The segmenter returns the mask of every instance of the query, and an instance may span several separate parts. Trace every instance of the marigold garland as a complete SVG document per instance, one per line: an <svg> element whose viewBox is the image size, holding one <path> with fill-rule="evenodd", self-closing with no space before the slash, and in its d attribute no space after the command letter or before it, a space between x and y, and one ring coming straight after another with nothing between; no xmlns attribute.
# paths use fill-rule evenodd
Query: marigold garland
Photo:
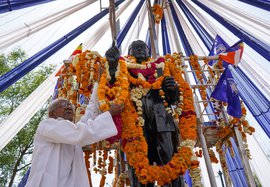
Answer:
<svg viewBox="0 0 270 187"><path fill-rule="evenodd" d="M108 111L111 103L121 104L125 105L124 104L128 97L129 93L129 84L127 76L127 69L125 61L124 61L120 59L119 62L119 70L116 74L116 82L112 86L111 88L108 84L108 79L107 79L109 72L106 71L105 70L100 79L98 91L98 97L100 106L100 110L103 112Z"/></svg>
<svg viewBox="0 0 270 187"><path fill-rule="evenodd" d="M74 64L76 68L76 71L77 81L79 84L79 93L89 97L91 89L90 91L89 87L90 85L97 80L98 70L98 64L103 62L103 59L97 52L93 51L86 50L86 51L77 56L76 60L74 60Z"/></svg>
<svg viewBox="0 0 270 187"><path fill-rule="evenodd" d="M199 63L198 60L198 56L196 55L191 55L190 58L190 64L193 70L195 70L195 73L197 78L199 82L200 85L201 83L201 86L199 86L199 91L203 101L207 100L207 97L206 88L207 87L203 86L204 82L204 76L203 78L204 73L202 72L202 68ZM204 103L205 108L208 104L209 103Z"/></svg>
<svg viewBox="0 0 270 187"><path fill-rule="evenodd" d="M127 100L124 111L122 112L123 122L123 134L122 132L123 149L126 154L129 164L133 167L138 178L143 184L152 183L157 181L159 185L163 185L178 177L180 174L184 174L186 170L191 164L190 157L192 156L192 152L190 148L184 147L179 148L177 153L175 153L173 157L169 163L165 165L161 166L151 166L147 157L147 150L148 150L146 141L143 135L142 129L136 121L137 117L136 111L134 107L129 100Z"/></svg>
<svg viewBox="0 0 270 187"><path fill-rule="evenodd" d="M185 172L188 167L198 167L199 162L195 160L191 160L192 154L193 143L196 138L196 119L193 104L193 98L191 89L181 76L181 72L175 68L175 64L171 63L165 63L164 73L161 79L157 78L155 82L151 83L145 80L141 80L140 78L134 78L129 75L128 77L131 84L144 87L142 88L154 88L159 89L165 76L173 76L178 84L181 85L180 90L183 94L184 99L182 105L183 111L179 118L179 127L183 142L182 146L178 148L178 152L176 153L168 164L161 166L151 166L147 157L147 144L138 120L138 115L135 108L129 99L125 102L125 108L121 115L123 120L123 131L122 135L123 149L126 154L128 162L135 170L135 172L140 182L144 184L151 183L157 181L160 186L170 182Z"/></svg>
<svg viewBox="0 0 270 187"><path fill-rule="evenodd" d="M196 116L194 110L194 105L192 91L189 85L183 78L179 69L176 68L176 64L173 62L168 61L166 63L169 68L169 73L164 70L164 74L171 76L173 76L176 82L180 85L179 88L180 94L181 96L179 104L180 104L182 109L181 112L179 124L180 133L183 140L196 140L197 136L196 123Z"/></svg>
<svg viewBox="0 0 270 187"><path fill-rule="evenodd" d="M154 17L156 23L159 24L163 16L163 8L158 4L154 4L152 8L152 10Z"/></svg>
<svg viewBox="0 0 270 187"><path fill-rule="evenodd" d="M196 140L196 119L193 104L192 92L189 86L182 77L180 71L177 71L174 64L165 63L164 72L163 76L153 79L151 83L141 78L133 78L128 72L124 61L120 58L116 78L115 84L111 87L108 86L108 72L105 71L100 80L98 92L98 96L100 103L100 108L103 112L109 109L110 102L125 104L124 110L121 114L122 120L122 147L127 157L128 162L135 170L137 176L141 183L145 184L157 181L159 185L162 185L170 182L185 172L188 167L198 167L198 162L194 160L190 160L193 154L192 151L194 144L189 142L189 140ZM178 148L178 152L176 153L168 164L161 166L150 166L147 155L148 151L147 144L138 120L138 114L130 99L130 94L128 91L130 83L136 86L142 86L143 88L156 89L160 89L163 80L165 76L174 76L177 83L182 86L179 89L183 94L184 99L181 105L183 112L179 117L179 126L181 135L184 140L182 146ZM149 69L155 64L151 64L151 67L148 64ZM109 101L108 97L113 98Z"/></svg>

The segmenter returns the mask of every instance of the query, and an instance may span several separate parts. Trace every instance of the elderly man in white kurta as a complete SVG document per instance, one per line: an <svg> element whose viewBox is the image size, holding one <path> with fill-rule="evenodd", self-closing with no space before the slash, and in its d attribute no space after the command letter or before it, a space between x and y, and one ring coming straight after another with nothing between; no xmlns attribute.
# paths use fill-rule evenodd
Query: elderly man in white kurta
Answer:
<svg viewBox="0 0 270 187"><path fill-rule="evenodd" d="M50 104L48 111L48 118L43 120L39 125L35 136L31 170L26 187L89 187L89 183L85 164L83 156L82 146L94 143L113 136L117 134L117 130L113 121L112 115L119 113L123 107L119 105L112 105L109 111L99 114L97 99L97 83L94 87L93 93L85 114L77 124L73 124L74 116L74 110L70 102L65 99L57 99Z"/></svg>

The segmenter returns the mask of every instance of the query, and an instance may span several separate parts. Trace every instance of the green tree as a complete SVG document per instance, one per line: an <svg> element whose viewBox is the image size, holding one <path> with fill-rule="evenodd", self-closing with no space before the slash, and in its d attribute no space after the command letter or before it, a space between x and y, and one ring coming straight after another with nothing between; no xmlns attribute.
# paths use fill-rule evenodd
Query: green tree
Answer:
<svg viewBox="0 0 270 187"><path fill-rule="evenodd" d="M30 160L29 156L32 154L33 146L33 137L35 133L37 127L39 123L43 118L46 112L46 106L42 106L42 107L32 118L25 126L9 143L0 153L0 186L7 186L11 187L13 184L15 179L19 180L24 175L28 168L30 164ZM0 122L3 122L20 104L26 98L51 74L54 68L52 65L48 67L40 67L32 71L23 77L21 79L4 91L0 93ZM6 55L0 53L0 74L1 76L10 70L15 67L26 59L26 53L20 49L16 49Z"/></svg>

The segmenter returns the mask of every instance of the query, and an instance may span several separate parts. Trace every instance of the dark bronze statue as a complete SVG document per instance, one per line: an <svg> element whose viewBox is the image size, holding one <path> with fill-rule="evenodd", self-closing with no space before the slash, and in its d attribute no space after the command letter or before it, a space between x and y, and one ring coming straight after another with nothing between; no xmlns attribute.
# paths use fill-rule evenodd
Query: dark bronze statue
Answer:
<svg viewBox="0 0 270 187"><path fill-rule="evenodd" d="M174 122L173 117L166 111L164 106L163 101L159 94L159 90L152 89L142 98L143 108L143 117L145 121L143 128L145 137L148 145L148 157L150 164L164 165L168 163L176 152L179 144L179 133L178 126ZM174 105L178 100L179 96L178 87L173 77L168 77L164 79L162 84L162 88L165 93L165 97L166 101L169 105ZM150 58L149 49L145 42L138 40L130 44L128 53L136 58L136 62L140 64ZM109 68L110 74L112 78L110 83L113 83L115 73L119 57L120 57L119 50L113 46L107 51L105 55L109 64ZM137 179L133 170L131 170L131 178L132 176L131 185L133 187L138 187L142 186L153 187L155 184L150 184L144 185L140 184ZM173 181L169 184L163 185L166 187L179 187L184 186L183 178L179 177ZM159 75L162 75L162 69L157 71ZM135 77L138 75L133 75L131 71L130 74ZM149 78L145 76L146 80Z"/></svg>

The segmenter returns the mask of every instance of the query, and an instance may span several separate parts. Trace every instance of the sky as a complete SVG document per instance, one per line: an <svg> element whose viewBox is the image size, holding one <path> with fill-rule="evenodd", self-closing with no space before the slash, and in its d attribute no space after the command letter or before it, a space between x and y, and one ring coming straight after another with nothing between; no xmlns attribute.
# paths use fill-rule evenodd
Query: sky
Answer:
<svg viewBox="0 0 270 187"><path fill-rule="evenodd" d="M62 20L18 42L17 42L10 46L0 50L0 53L8 53L12 48L20 47L24 49L28 55L30 57L60 38L95 15L100 11L100 5L98 1L80 10L75 14L66 17ZM31 7L2 14L0 14L0 42L4 34L16 31L17 29L23 26L26 31L28 29L26 25L30 25L35 21L57 12L73 5L83 2L83 0L59 0ZM80 43L84 43L94 36L96 30L109 18L107 16L87 30L51 57L45 61L42 65L54 64L60 67L62 64L63 60L67 59ZM226 0L221 1L236 7L241 7L241 9L249 11L250 15L258 17L266 21L270 20L270 13L261 9L257 9L238 1ZM112 42L110 30L108 27L107 31L101 39L91 50L98 51L103 56L105 52L110 46ZM265 70L269 77L270 73L269 62L264 59L259 55L247 46L245 46L245 50L248 54L253 53L257 55L255 55L258 67ZM125 11L124 16L121 16L120 27L122 27L126 21L132 9L130 8ZM230 45L238 41L237 37L227 32L227 36L231 39L227 41ZM130 37L145 40L145 32L132 36L129 33L126 38ZM224 30L226 30L212 18L210 18L215 25ZM260 137L262 142L270 142L266 137ZM130 7L134 7L137 5L138 1L133 1ZM103 4L107 1L103 1L102 7L107 7L109 4ZM123 46L127 47L127 42L123 41ZM251 117L250 121L256 123ZM263 133L261 129L257 130Z"/></svg>

